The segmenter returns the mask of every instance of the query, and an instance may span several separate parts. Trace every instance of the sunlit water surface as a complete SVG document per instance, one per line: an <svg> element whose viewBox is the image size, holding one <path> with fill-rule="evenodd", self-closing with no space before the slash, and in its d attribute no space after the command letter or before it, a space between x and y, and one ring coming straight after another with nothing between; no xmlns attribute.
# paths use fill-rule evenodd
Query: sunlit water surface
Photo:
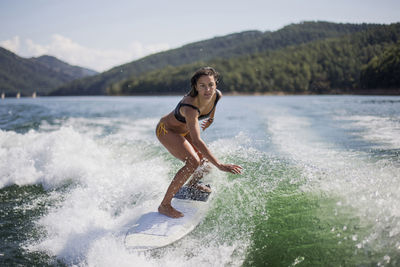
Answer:
<svg viewBox="0 0 400 267"><path fill-rule="evenodd" d="M161 146L154 135L155 127L160 117L174 108L179 97L85 97L21 99L4 99L0 104L0 265L136 266L400 266L400 97L352 96L225 96L218 104L215 123L201 135L214 154L223 162L241 164L245 172L239 176L219 172L215 167L205 180L212 185L211 206L203 222L191 233L179 241L164 248L144 253L130 251L124 247L124 235L138 216L158 206L174 174L182 165Z"/></svg>

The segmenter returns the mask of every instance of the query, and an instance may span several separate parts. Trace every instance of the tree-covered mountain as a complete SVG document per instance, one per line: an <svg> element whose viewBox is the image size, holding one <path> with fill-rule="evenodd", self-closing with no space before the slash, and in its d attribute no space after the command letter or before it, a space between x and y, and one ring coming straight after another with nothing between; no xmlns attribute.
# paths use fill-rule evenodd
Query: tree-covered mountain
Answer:
<svg viewBox="0 0 400 267"><path fill-rule="evenodd" d="M398 94L400 86L399 80L400 74L400 24L374 26L355 33L351 33L337 37L332 37L274 49L270 49L263 52L250 54L228 59L216 59L175 67L171 66L127 79L111 86L108 92L118 95L153 94L164 94L183 93L189 89L189 77L200 65L212 65L223 74L223 78L219 86L224 92L253 93L275 93L279 92L301 94L356 93L363 89L363 93L368 93L368 89L378 88L387 90L391 88L390 93ZM374 89L373 93L380 93Z"/></svg>
<svg viewBox="0 0 400 267"><path fill-rule="evenodd" d="M116 85L127 79L141 79L142 75L146 75L153 71L161 71L165 68L177 67L193 63L198 66L203 62L212 62L216 60L227 60L228 62L232 59L263 53L268 53L291 46L296 46L328 38L338 37L363 31L379 27L379 25L371 24L340 24L325 22L304 22L302 23L289 25L277 31L271 32L249 31L238 33L189 44L179 48L151 55L136 61L119 66L98 75L79 80L73 82L62 86L52 93L54 95L85 95L135 93L135 91L118 91ZM157 88L151 88L158 92Z"/></svg>
<svg viewBox="0 0 400 267"><path fill-rule="evenodd" d="M23 95L30 95L35 91L39 94L45 95L52 91L56 88L67 82L87 76L97 74L97 72L87 69L75 66L72 66L51 56L43 56L36 58L23 58L1 47L0 48L0 92L3 92L7 95L15 95L18 91Z"/></svg>
<svg viewBox="0 0 400 267"><path fill-rule="evenodd" d="M60 60L55 57L46 55L35 58L31 58L32 61L41 63L42 64L53 70L64 74L71 77L71 78L76 79L94 75L98 74L98 72L90 69L77 66L73 66Z"/></svg>
<svg viewBox="0 0 400 267"><path fill-rule="evenodd" d="M361 87L365 89L371 89L394 88L400 90L400 41L392 45L388 45L386 49L380 54L372 58L367 65L365 65L361 71L361 75L360 79Z"/></svg>

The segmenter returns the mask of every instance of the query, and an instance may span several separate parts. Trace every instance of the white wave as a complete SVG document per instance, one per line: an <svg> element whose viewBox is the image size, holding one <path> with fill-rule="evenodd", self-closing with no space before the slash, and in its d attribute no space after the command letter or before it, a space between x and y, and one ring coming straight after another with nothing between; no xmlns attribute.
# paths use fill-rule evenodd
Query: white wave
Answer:
<svg viewBox="0 0 400 267"><path fill-rule="evenodd" d="M389 148L400 149L400 122L399 118L395 119L393 118L373 116L363 116L359 115L357 116L336 117L337 120L346 121L350 122L350 127L352 128L356 127L361 129L361 132L353 133L370 142L375 143L377 147L385 148Z"/></svg>
<svg viewBox="0 0 400 267"><path fill-rule="evenodd" d="M144 253L130 252L124 247L122 242L111 235L107 235L97 240L92 245L87 254L87 260L85 265L101 267L114 266L128 267L133 266L164 266L169 267L200 266L240 266L241 261L232 261L234 257L233 255L237 245L217 244L205 244L200 241L188 236L177 246L169 246L158 252L159 256L150 256L150 253Z"/></svg>
<svg viewBox="0 0 400 267"><path fill-rule="evenodd" d="M337 205L347 205L355 208L364 222L375 225L375 229L371 236L360 242L359 248L371 242L386 242L387 238L379 238L388 232L390 238L395 239L400 236L400 196L397 191L400 186L400 173L399 166L387 159L372 160L368 153L336 147L334 143L324 142L320 135L311 128L308 118L297 116L279 111L274 114L269 113L266 115L268 122L268 129L271 134L271 140L279 151L298 164L303 171L307 182L303 189L314 191L322 190L326 195L339 196L343 200ZM377 124L389 125L388 120L377 120ZM359 118L363 125L367 125L366 121L371 119ZM394 141L390 133L387 140ZM370 131L378 130L374 127L369 127ZM394 127L389 128L395 133ZM397 251L397 246L391 248ZM372 139L372 134L368 136Z"/></svg>
<svg viewBox="0 0 400 267"><path fill-rule="evenodd" d="M113 135L123 136L124 139L128 138L130 140L144 140L149 138L154 139L152 135L158 122L158 118L149 118L134 120L127 118L105 118L101 117L97 118L81 118L70 118L63 120L55 120L53 124L43 121L40 126L40 131L54 131L60 129L60 127L71 127L78 132L86 135L95 138Z"/></svg>
<svg viewBox="0 0 400 267"><path fill-rule="evenodd" d="M30 131L25 134L19 134L12 132L0 131L0 154L2 159L0 162L0 188L11 184L26 185L38 183L42 183L45 187L50 187L57 186L69 180L86 183L89 176L102 176L118 169L120 166L118 156L113 154L113 147L105 144L101 145L102 140L96 140L92 138L93 132L88 135L79 133L73 127L61 127L59 130L51 132L44 132ZM140 158L139 150L129 156L135 159Z"/></svg>
<svg viewBox="0 0 400 267"><path fill-rule="evenodd" d="M245 241L238 240L226 245L215 242L202 243L196 236L188 236L177 244L164 249L160 256L143 255L127 250L124 245L124 237L126 232L138 216L158 206L172 177L173 170L179 167L180 162L167 155L166 151L155 139L154 129L157 121L153 119L139 120L98 118L94 119L78 118L71 118L50 124L44 122L38 130L20 134L12 132L0 131L0 156L5 160L1 160L0 177L1 187L13 184L22 185L41 184L50 191L46 198L55 204L36 222L37 227L43 234L39 240L29 240L24 247L30 251L42 251L60 258L69 265L91 266L181 266L240 265L243 259L237 259L238 248L242 248ZM226 145L234 148L240 138L229 141L216 142L211 145L217 154L225 155L229 152ZM32 209L34 205L42 205L45 200L40 199L18 208L25 209ZM216 232L209 232L206 240L214 240ZM67 189L59 191L53 189L65 185Z"/></svg>
<svg viewBox="0 0 400 267"><path fill-rule="evenodd" d="M90 131L90 126L85 125L90 120L79 120L68 120L67 126L62 126L52 131L30 131L25 134L20 134L9 131L0 131L0 186L4 187L13 184L21 185L41 184L48 189L70 184L68 192L57 194L61 202L49 210L37 223L38 227L46 231L46 236L39 243L28 245L31 250L47 251L54 255L73 261L81 257L85 257L85 254L95 240L111 233L115 233L141 212L134 208L140 204L157 206L168 184L168 163L156 156L150 158L146 157L147 150L156 147L153 142L152 135L147 135L143 139L143 134L147 132L153 132L154 125L149 122L140 121L126 122L114 135L110 135L105 138L96 138L98 130ZM106 126L108 121L102 121Z"/></svg>

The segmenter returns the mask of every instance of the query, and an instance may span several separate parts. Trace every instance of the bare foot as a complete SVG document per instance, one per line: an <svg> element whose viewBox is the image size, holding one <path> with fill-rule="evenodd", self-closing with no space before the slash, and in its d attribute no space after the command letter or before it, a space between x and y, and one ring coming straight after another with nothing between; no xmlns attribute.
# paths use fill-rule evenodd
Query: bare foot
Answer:
<svg viewBox="0 0 400 267"><path fill-rule="evenodd" d="M190 185L189 187L194 188L203 192L210 193L213 191L210 189L211 188L203 184L198 183L194 185Z"/></svg>
<svg viewBox="0 0 400 267"><path fill-rule="evenodd" d="M179 218L184 216L183 213L180 212L175 209L170 205L160 205L158 208L159 213L160 213L172 218Z"/></svg>

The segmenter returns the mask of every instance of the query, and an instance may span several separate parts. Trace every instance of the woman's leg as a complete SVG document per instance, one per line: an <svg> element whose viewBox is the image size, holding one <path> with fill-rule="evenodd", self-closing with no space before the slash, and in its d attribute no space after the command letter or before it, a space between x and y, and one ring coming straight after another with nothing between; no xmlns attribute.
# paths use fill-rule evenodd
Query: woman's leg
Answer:
<svg viewBox="0 0 400 267"><path fill-rule="evenodd" d="M181 217L184 215L182 213L174 209L171 205L171 201L173 197L198 167L200 164L200 159L196 152L194 148L185 138L178 134L172 133L167 134L158 136L159 141L163 144L172 155L181 160L185 162L185 165L177 172L168 189L159 207L159 212L168 216L175 218Z"/></svg>
<svg viewBox="0 0 400 267"><path fill-rule="evenodd" d="M198 183L204 176L206 174L210 172L210 167L206 158L204 158L201 152L197 150L197 149L193 144L189 134L184 137L188 140L188 141L193 147L200 159L200 168L197 168L193 174L192 178L188 183L189 187L193 187L205 192L211 192L211 189L205 185L199 184Z"/></svg>

